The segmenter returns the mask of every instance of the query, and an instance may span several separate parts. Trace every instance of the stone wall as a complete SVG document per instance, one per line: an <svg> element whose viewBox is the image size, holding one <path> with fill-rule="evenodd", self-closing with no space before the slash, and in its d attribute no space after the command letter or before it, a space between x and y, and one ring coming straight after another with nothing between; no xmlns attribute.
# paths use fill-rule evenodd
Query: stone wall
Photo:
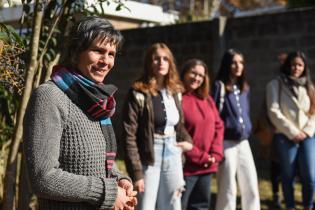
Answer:
<svg viewBox="0 0 315 210"><path fill-rule="evenodd" d="M152 44L156 42L165 42L172 50L179 66L187 59L195 57L204 60L212 71L211 76L216 72L222 55L225 50L229 48L236 48L243 52L245 59L245 65L248 75L248 79L251 86L251 106L253 120L258 115L262 102L265 84L270 80L278 73L279 63L277 56L280 53L299 49L305 51L309 58L313 75L315 70L315 9L309 9L305 10L298 10L277 14L229 19L221 18L212 21L198 22L160 27L136 29L122 31L125 38L125 42L121 54L117 58L115 67L106 80L118 86L119 90L117 96L118 105L116 114L113 121L118 139L120 139L121 119L120 111L126 94L131 84L140 74L142 70L144 54L147 48Z"/></svg>

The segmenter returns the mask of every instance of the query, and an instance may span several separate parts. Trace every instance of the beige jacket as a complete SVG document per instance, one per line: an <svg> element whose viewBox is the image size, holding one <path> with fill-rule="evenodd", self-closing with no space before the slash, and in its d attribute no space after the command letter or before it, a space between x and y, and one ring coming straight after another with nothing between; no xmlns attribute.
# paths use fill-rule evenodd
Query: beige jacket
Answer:
<svg viewBox="0 0 315 210"><path fill-rule="evenodd" d="M268 83L266 91L266 97L268 114L269 118L276 129L276 133L282 133L288 137L289 139L293 139L300 131L304 131L309 137L313 136L315 132L315 114L311 115L308 114L310 107L310 99L308 95L305 87L300 86L298 90L298 98L294 97L288 87L281 81L279 84L280 79L275 79ZM279 94L279 85L280 83L280 93L280 97Z"/></svg>

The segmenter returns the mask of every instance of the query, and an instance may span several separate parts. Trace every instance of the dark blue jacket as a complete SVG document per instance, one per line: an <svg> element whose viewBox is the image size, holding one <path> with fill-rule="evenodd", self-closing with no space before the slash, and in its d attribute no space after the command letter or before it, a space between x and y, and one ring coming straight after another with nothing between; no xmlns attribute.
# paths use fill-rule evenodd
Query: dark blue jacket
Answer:
<svg viewBox="0 0 315 210"><path fill-rule="evenodd" d="M251 133L252 126L249 114L250 113L249 106L249 89L241 93L239 97L240 107L241 105L242 112L240 113L238 106L237 108L237 103L236 96L233 92L225 91L224 101L223 108L220 114L222 119L224 122L225 126L224 139L231 140L237 140L248 139ZM220 98L220 90L221 86L219 81L216 81L213 89L212 94L218 108L219 108ZM240 117L243 119L243 127L239 120Z"/></svg>

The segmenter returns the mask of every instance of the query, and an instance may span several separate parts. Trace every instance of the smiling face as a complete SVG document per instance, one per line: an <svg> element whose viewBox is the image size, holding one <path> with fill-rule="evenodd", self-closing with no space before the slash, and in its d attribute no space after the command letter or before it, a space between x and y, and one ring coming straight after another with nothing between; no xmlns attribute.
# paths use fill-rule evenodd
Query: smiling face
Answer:
<svg viewBox="0 0 315 210"><path fill-rule="evenodd" d="M116 45L109 42L105 39L95 39L89 47L89 48L79 54L78 58L78 62L76 67L78 68L82 75L93 81L97 83L102 83L104 79L114 65L116 53Z"/></svg>
<svg viewBox="0 0 315 210"><path fill-rule="evenodd" d="M244 60L242 56L238 54L235 54L233 58L232 63L230 67L231 68L230 71L230 76L233 78L237 78L242 76L244 68Z"/></svg>
<svg viewBox="0 0 315 210"><path fill-rule="evenodd" d="M170 65L169 62L169 57L165 50L164 50L160 48L156 50L157 51L153 54L152 61L152 71L155 77L160 78L165 76L168 74Z"/></svg>
<svg viewBox="0 0 315 210"><path fill-rule="evenodd" d="M184 79L184 85L187 91L192 91L196 90L203 84L205 76L205 68L201 65L196 65L196 66L192 68L185 74Z"/></svg>
<svg viewBox="0 0 315 210"><path fill-rule="evenodd" d="M294 78L299 78L303 73L305 68L305 64L302 58L298 57L295 57L291 62L291 76L296 77Z"/></svg>

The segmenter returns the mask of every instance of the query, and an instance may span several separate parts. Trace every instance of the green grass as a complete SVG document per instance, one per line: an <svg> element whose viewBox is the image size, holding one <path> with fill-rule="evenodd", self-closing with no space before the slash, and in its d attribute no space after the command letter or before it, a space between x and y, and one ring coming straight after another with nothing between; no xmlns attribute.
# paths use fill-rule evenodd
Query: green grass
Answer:
<svg viewBox="0 0 315 210"><path fill-rule="evenodd" d="M261 204L261 210L274 210L274 208L272 204L272 193L271 184L269 180L263 179L259 177L259 188ZM296 183L295 188L296 209L297 210L301 210L303 209L302 205L301 194L301 185L300 183ZM283 199L281 187L280 188L280 195L282 199L282 209L285 209L285 207Z"/></svg>
<svg viewBox="0 0 315 210"><path fill-rule="evenodd" d="M261 165L257 167L259 183L259 188L261 204L261 210L275 210L275 209L272 204L272 193L271 184L269 180L268 179L268 170L265 169L268 168L268 164L266 160L265 162L260 160ZM296 206L296 210L301 210L303 209L301 201L301 187L300 183L297 183L296 186L295 192ZM213 210L215 202L217 189L216 179L214 175L212 182L211 188L212 196L211 203L212 205L211 210ZM120 170L125 173L126 173L125 165L123 161L121 160L117 160L117 165ZM238 191L237 204L237 210L241 210L240 199L240 195ZM280 193L282 200L282 209L285 209L284 201L283 201L281 189L280 188Z"/></svg>

